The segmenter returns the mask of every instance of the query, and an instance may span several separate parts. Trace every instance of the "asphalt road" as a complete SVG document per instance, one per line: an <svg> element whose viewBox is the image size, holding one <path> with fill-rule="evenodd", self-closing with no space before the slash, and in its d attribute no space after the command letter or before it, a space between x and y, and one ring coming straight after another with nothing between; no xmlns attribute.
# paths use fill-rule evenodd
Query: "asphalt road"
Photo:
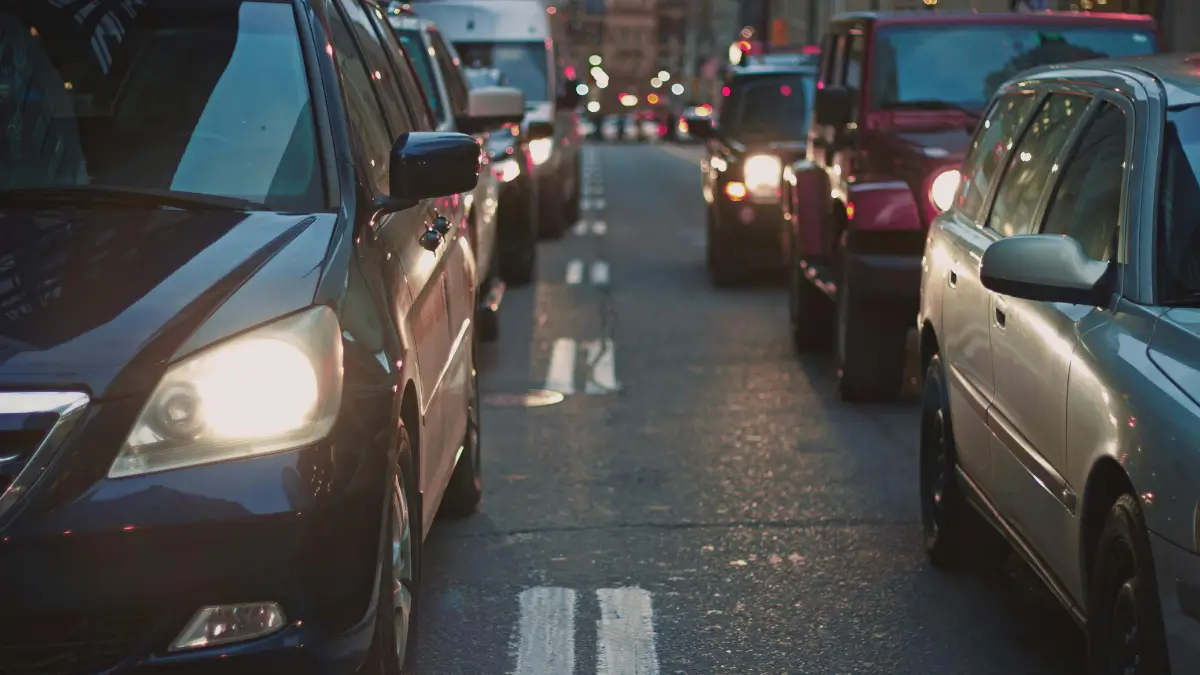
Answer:
<svg viewBox="0 0 1200 675"><path fill-rule="evenodd" d="M506 294L500 341L484 349L482 366L485 499L479 514L461 522L438 522L427 540L419 671L422 675L603 675L716 674L1061 675L1082 672L1083 636L1025 568L1015 561L995 576L950 575L931 568L919 547L916 483L917 416L913 399L892 406L856 407L838 402L829 358L795 359L787 340L786 292L771 285L716 291L705 274L703 216L696 148L612 144L587 148L584 170L591 190L581 230L541 246L538 283ZM531 388L551 388L567 393L556 405L524 407L520 394Z"/></svg>

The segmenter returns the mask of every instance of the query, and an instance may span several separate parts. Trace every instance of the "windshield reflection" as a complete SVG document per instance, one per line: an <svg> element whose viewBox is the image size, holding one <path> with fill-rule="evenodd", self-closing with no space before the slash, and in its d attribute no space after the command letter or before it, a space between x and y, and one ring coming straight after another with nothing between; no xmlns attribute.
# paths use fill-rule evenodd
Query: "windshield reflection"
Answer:
<svg viewBox="0 0 1200 675"><path fill-rule="evenodd" d="M1167 298L1200 293L1200 105L1188 108L1168 113L1164 139L1164 153L1160 207L1163 246L1160 250L1164 257L1160 279Z"/></svg>

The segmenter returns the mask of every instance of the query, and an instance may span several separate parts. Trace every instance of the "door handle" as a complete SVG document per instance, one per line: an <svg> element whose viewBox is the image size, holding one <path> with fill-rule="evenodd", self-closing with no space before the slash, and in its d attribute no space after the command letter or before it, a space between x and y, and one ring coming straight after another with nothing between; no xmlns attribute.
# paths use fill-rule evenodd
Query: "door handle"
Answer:
<svg viewBox="0 0 1200 675"><path fill-rule="evenodd" d="M1006 314L1004 310L999 307L994 308L995 319L997 326L1002 329L1005 328L1006 322Z"/></svg>
<svg viewBox="0 0 1200 675"><path fill-rule="evenodd" d="M948 277L948 285L952 288L956 288L957 282L957 274L955 270L950 270Z"/></svg>
<svg viewBox="0 0 1200 675"><path fill-rule="evenodd" d="M422 248L430 252L434 252L440 245L443 239L442 235L433 228L429 228L423 232L419 238L419 243Z"/></svg>

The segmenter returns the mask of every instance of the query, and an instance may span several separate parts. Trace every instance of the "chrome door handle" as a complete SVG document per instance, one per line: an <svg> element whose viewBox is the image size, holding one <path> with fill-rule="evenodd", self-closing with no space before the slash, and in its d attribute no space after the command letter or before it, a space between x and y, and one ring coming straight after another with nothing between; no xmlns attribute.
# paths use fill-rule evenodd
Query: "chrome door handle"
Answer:
<svg viewBox="0 0 1200 675"><path fill-rule="evenodd" d="M957 282L957 275L956 271L950 270L948 277L948 285L952 288L956 288Z"/></svg>
<svg viewBox="0 0 1200 675"><path fill-rule="evenodd" d="M995 318L997 326L1002 329L1005 328L1006 322L1006 315L1005 311L998 307L994 309Z"/></svg>

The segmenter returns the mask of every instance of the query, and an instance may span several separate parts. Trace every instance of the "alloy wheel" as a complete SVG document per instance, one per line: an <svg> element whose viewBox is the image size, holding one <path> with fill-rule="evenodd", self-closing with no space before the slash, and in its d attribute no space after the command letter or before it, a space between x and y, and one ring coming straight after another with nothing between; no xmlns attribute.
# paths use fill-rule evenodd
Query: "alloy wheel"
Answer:
<svg viewBox="0 0 1200 675"><path fill-rule="evenodd" d="M393 492L392 535L392 573L393 589L392 593L394 642L396 653L397 663L404 664L407 654L413 603L413 562L412 533L409 515L407 495L402 476L396 475Z"/></svg>

